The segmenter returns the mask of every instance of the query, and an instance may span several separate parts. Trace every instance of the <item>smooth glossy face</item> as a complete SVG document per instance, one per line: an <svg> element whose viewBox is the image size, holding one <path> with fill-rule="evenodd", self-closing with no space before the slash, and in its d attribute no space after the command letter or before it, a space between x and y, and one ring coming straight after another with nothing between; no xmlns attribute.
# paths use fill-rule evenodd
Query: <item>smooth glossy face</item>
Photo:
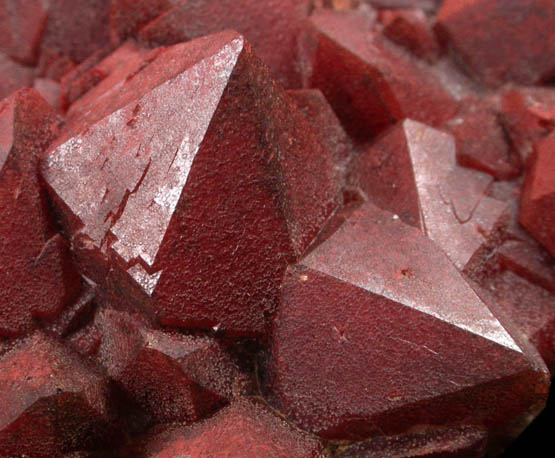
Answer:
<svg viewBox="0 0 555 458"><path fill-rule="evenodd" d="M526 417L524 404L538 402L533 395L524 402L512 393L512 380L533 380L540 385L546 381L544 369L535 369L519 346L467 283L440 248L417 229L403 223L392 214L365 203L337 231L286 274L272 336L271 354L268 358L268 386L272 402L300 426L329 438L340 439L361 438L379 431L388 435L403 431L404 425L439 421L436 415L460 418L467 417L469 404L477 403L481 406L475 414L475 421L503 430L505 413L511 411L514 419ZM508 396L506 412L495 402L488 402L488 396Z"/></svg>

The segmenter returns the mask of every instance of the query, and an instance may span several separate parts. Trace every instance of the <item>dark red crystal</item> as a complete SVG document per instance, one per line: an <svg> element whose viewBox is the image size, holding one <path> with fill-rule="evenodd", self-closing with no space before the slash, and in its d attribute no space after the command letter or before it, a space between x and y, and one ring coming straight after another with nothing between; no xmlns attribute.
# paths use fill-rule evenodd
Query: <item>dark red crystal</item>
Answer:
<svg viewBox="0 0 555 458"><path fill-rule="evenodd" d="M51 107L33 90L22 90L0 102L0 207L3 215L0 221L0 283L2 290L0 297L0 335L7 336L21 335L32 327L33 318L47 318L57 315L66 303L74 298L80 287L80 282L69 258L66 242L55 231L45 204L45 198L39 181L38 166L42 151L55 136L58 117Z"/></svg>

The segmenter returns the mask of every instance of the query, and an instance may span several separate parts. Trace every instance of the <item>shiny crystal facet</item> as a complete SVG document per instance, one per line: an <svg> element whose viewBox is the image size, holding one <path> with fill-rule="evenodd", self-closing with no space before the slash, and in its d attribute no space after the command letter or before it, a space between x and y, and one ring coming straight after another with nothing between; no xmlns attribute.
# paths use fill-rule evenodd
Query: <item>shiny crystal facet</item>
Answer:
<svg viewBox="0 0 555 458"><path fill-rule="evenodd" d="M366 204L358 210L327 240L297 265L288 269L274 326L268 368L269 399L299 426L329 438L342 439L358 439L377 434L396 434L418 424L441 424L445 421L478 424L487 427L490 433L490 448L495 448L518 430L544 403L549 377L546 368L537 360L529 360L512 338L437 246L420 232L370 204Z"/></svg>
<svg viewBox="0 0 555 458"><path fill-rule="evenodd" d="M332 155L323 147L293 103L283 94L242 36L231 31L164 49L124 81L121 90L104 94L92 111L74 121L52 149L43 167L44 177L69 232L86 275L104 287L113 300L142 305L165 324L210 329L216 325L225 333L253 335L263 333L267 314L271 310L284 266L302 254L336 204L337 185Z"/></svg>
<svg viewBox="0 0 555 458"><path fill-rule="evenodd" d="M440 246L459 269L471 271L478 269L490 247L498 242L498 233L508 219L507 205L484 195L492 180L488 175L463 168L456 164L455 141L451 135L411 120L406 120L393 127L362 153L354 173L356 182L376 205L394 213L403 221L419 228Z"/></svg>

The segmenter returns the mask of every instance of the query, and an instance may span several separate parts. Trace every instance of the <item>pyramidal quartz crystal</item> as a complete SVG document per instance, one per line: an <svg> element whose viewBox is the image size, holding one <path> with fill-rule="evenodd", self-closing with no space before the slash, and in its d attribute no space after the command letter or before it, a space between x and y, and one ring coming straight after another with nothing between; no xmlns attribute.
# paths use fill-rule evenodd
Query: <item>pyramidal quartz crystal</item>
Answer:
<svg viewBox="0 0 555 458"><path fill-rule="evenodd" d="M553 409L549 370L555 371L555 0L0 0L0 458L194 458L506 458L534 455L529 445L543 440L549 451Z"/></svg>
<svg viewBox="0 0 555 458"><path fill-rule="evenodd" d="M139 304L165 324L208 329L217 326L221 331L236 335L257 335L264 332L267 314L274 306L280 279L287 263L298 259L336 205L337 183L332 154L323 147L300 112L282 92L241 35L225 32L162 50L151 62L147 61L124 80L118 92L75 121L49 151L41 169L54 202L64 222L85 275L103 287L113 300Z"/></svg>
<svg viewBox="0 0 555 458"><path fill-rule="evenodd" d="M299 426L330 439L358 439L377 434L397 434L416 424L439 424L447 417L452 421L482 425L489 430L489 450L499 449L543 403L543 392L548 389L549 377L547 370L537 357L527 355L466 282L442 251L419 231L371 204L364 204L328 239L287 272L273 329L270 355L267 363L269 396L273 403Z"/></svg>

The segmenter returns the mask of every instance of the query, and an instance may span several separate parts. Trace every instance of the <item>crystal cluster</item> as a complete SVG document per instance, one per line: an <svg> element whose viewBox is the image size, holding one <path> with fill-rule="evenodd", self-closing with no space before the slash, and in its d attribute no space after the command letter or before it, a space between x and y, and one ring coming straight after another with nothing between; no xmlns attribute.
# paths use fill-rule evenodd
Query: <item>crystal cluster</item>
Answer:
<svg viewBox="0 0 555 458"><path fill-rule="evenodd" d="M498 457L546 406L555 358L555 4L550 0L39 0L0 0L0 447L0 457L327 457Z"/></svg>

